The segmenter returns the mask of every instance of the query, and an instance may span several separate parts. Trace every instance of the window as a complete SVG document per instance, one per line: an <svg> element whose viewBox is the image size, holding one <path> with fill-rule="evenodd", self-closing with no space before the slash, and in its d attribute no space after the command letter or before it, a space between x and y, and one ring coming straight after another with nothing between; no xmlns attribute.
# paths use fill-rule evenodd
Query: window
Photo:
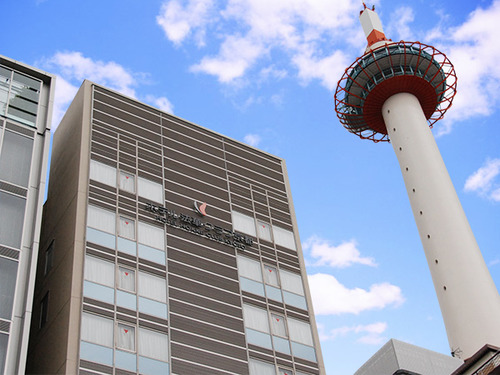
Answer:
<svg viewBox="0 0 500 375"><path fill-rule="evenodd" d="M135 176L132 174L122 171L120 173L119 187L120 189L131 193L135 193Z"/></svg>
<svg viewBox="0 0 500 375"><path fill-rule="evenodd" d="M114 263L95 257L86 255L85 258L85 262L84 279L100 284L114 288L114 270L115 268Z"/></svg>
<svg viewBox="0 0 500 375"><path fill-rule="evenodd" d="M275 243L278 245L294 250L296 250L296 246L293 232L290 231L273 225L272 229L274 237Z"/></svg>
<svg viewBox="0 0 500 375"><path fill-rule="evenodd" d="M243 233L248 234L255 237L256 235L255 222L253 217L234 211L232 212L233 230Z"/></svg>
<svg viewBox="0 0 500 375"><path fill-rule="evenodd" d="M88 211L87 224L88 226L108 233L115 234L116 223L115 221L116 216L114 212L96 206L88 205Z"/></svg>
<svg viewBox="0 0 500 375"><path fill-rule="evenodd" d="M280 368L278 369L279 375L294 375L293 370L283 368Z"/></svg>
<svg viewBox="0 0 500 375"><path fill-rule="evenodd" d="M166 303L166 279L143 272L139 272L138 277L138 291L139 295L144 297Z"/></svg>
<svg viewBox="0 0 500 375"><path fill-rule="evenodd" d="M16 248L20 248L21 246L23 227L26 199L19 197L0 191L0 200L1 204L0 215L0 244L10 246Z"/></svg>
<svg viewBox="0 0 500 375"><path fill-rule="evenodd" d="M117 324L116 343L116 347L119 348L131 351L135 351L135 328L131 326L119 323Z"/></svg>
<svg viewBox="0 0 500 375"><path fill-rule="evenodd" d="M40 305L40 313L39 328L43 328L47 322L48 318L48 307L49 297L49 293L48 291L42 299Z"/></svg>
<svg viewBox="0 0 500 375"><path fill-rule="evenodd" d="M135 292L135 271L123 267L119 267L118 270L118 288L131 292Z"/></svg>
<svg viewBox="0 0 500 375"><path fill-rule="evenodd" d="M96 344L105 346L109 347L113 347L113 320L111 319L88 313L84 312L82 313L81 332L81 340Z"/></svg>
<svg viewBox="0 0 500 375"><path fill-rule="evenodd" d="M163 186L160 184L141 177L138 177L137 181L138 193L139 196L149 199L153 201L163 203Z"/></svg>
<svg viewBox="0 0 500 375"><path fill-rule="evenodd" d="M290 336L290 340L304 344L310 346L314 346L313 341L310 324L309 323L292 318L288 318L288 323Z"/></svg>
<svg viewBox="0 0 500 375"><path fill-rule="evenodd" d="M53 258L54 244L54 240L52 240L49 246L46 251L45 256L45 260L44 275L47 275L51 269L53 265Z"/></svg>
<svg viewBox="0 0 500 375"><path fill-rule="evenodd" d="M6 360L7 347L9 335L2 333L0 333L0 374L3 374Z"/></svg>
<svg viewBox="0 0 500 375"><path fill-rule="evenodd" d="M33 144L33 139L5 130L3 142L0 155L0 179L20 186L27 187L29 179L32 154Z"/></svg>
<svg viewBox="0 0 500 375"><path fill-rule="evenodd" d="M263 281L262 277L261 264L259 261L255 260L239 255L238 254L237 259L238 268L240 276L244 277L261 282Z"/></svg>
<svg viewBox="0 0 500 375"><path fill-rule="evenodd" d="M288 337L287 332L286 326L285 319L283 316L276 314L271 314L271 323L272 333L279 336L284 337Z"/></svg>
<svg viewBox="0 0 500 375"><path fill-rule="evenodd" d="M132 240L136 239L135 238L135 221L131 219L124 217L120 217L119 222L119 236Z"/></svg>
<svg viewBox="0 0 500 375"><path fill-rule="evenodd" d="M11 320L11 316L13 305L16 282L17 274L17 262L0 256L0 318L8 320Z"/></svg>
<svg viewBox="0 0 500 375"><path fill-rule="evenodd" d="M264 277L265 283L274 286L279 287L278 274L276 267L265 265L264 266Z"/></svg>
<svg viewBox="0 0 500 375"><path fill-rule="evenodd" d="M267 223L261 221L257 221L257 228L258 236L259 238L270 242L272 241L271 232L271 226Z"/></svg>
<svg viewBox="0 0 500 375"><path fill-rule="evenodd" d="M304 295L304 292L301 275L293 273L285 270L281 270L280 275L281 273L281 280L283 289L299 295Z"/></svg>
<svg viewBox="0 0 500 375"><path fill-rule="evenodd" d="M98 182L115 187L116 185L117 172L116 168L94 160L90 160L90 167L89 178Z"/></svg>
<svg viewBox="0 0 500 375"><path fill-rule="evenodd" d="M246 304L243 304L243 313L244 317L245 325L248 328L254 329L259 331L269 333L269 328L268 315L266 310Z"/></svg>
<svg viewBox="0 0 500 375"><path fill-rule="evenodd" d="M159 227L141 222L138 222L138 242L145 245L155 248L164 250L164 238L165 234L164 229Z"/></svg>
<svg viewBox="0 0 500 375"><path fill-rule="evenodd" d="M168 361L168 337L166 334L154 331L147 329L139 328L138 339L138 354L144 356L162 361Z"/></svg>
<svg viewBox="0 0 500 375"><path fill-rule="evenodd" d="M250 375L275 375L275 368L274 364L257 360L250 358L249 361L249 371Z"/></svg>

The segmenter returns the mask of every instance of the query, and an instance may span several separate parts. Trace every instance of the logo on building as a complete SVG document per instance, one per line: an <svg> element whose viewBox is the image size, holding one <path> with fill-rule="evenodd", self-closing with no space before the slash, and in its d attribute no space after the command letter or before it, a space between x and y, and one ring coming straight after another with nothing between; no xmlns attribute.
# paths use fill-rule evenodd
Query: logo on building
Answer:
<svg viewBox="0 0 500 375"><path fill-rule="evenodd" d="M200 204L196 201L194 201L194 208L196 212L202 216L207 216L206 210L207 204L204 202Z"/></svg>

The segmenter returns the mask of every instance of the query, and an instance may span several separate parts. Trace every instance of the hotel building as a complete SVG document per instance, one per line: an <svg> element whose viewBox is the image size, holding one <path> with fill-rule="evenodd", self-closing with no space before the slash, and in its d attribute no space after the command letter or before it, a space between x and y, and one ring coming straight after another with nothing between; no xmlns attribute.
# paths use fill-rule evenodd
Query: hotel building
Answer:
<svg viewBox="0 0 500 375"><path fill-rule="evenodd" d="M45 192L50 136L50 127L55 77L51 75L6 57L0 56L0 374L24 374L32 310L33 292L35 281L36 262L38 255L43 200Z"/></svg>
<svg viewBox="0 0 500 375"><path fill-rule="evenodd" d="M108 374L183 374L316 375L325 374L284 160L276 157L106 89L85 80L54 135L48 199L45 205L35 295L27 373Z"/></svg>

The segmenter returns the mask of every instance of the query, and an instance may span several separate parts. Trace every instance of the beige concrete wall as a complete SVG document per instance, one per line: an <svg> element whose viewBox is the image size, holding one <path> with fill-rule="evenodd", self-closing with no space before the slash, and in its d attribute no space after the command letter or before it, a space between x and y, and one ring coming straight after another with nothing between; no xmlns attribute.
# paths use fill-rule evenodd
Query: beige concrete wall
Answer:
<svg viewBox="0 0 500 375"><path fill-rule="evenodd" d="M64 373L69 374L77 372L79 319L81 304L84 243L83 221L85 217L88 159L90 113L85 113L83 108L90 108L90 83L84 82L54 135L52 157L50 171L48 199L44 207L41 240L41 249L38 262L33 315L28 360L27 373ZM43 328L39 329L40 313L40 302L49 291L48 320ZM45 251L54 239L53 267L45 277Z"/></svg>

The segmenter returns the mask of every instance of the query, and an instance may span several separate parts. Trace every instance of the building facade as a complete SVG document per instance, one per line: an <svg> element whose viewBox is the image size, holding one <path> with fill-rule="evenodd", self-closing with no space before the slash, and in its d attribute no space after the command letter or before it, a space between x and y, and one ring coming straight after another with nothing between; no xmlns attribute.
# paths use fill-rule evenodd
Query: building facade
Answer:
<svg viewBox="0 0 500 375"><path fill-rule="evenodd" d="M133 374L195 374L308 375L325 374L284 160L278 158L93 84L85 80L54 135L48 199L45 206L35 296L28 366L28 373Z"/></svg>
<svg viewBox="0 0 500 375"><path fill-rule="evenodd" d="M11 374L24 373L32 308L33 292L35 281L36 260L38 255L42 208L45 191L47 167L50 139L50 127L55 77L49 74L6 57L0 56L0 374Z"/></svg>
<svg viewBox="0 0 500 375"><path fill-rule="evenodd" d="M459 367L463 362L462 360L397 340L391 339L364 364L353 375L449 375Z"/></svg>

